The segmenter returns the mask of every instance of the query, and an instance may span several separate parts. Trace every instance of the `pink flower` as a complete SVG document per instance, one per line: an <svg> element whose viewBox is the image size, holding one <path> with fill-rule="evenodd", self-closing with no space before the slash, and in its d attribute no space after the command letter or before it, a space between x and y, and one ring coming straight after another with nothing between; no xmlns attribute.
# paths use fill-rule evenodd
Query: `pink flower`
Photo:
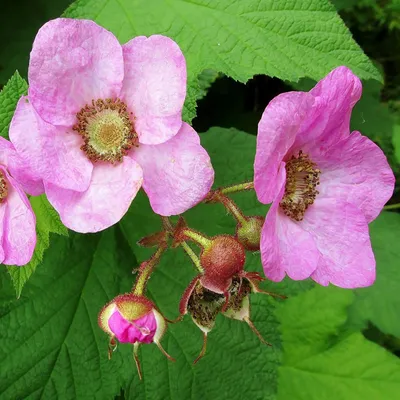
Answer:
<svg viewBox="0 0 400 400"><path fill-rule="evenodd" d="M11 143L0 136L0 264L13 265L21 266L27 264L31 259L36 243L36 219L28 199L24 190L33 195L38 195L43 193L43 186L42 182L31 175L27 167L19 157Z"/></svg>
<svg viewBox="0 0 400 400"><path fill-rule="evenodd" d="M352 108L360 98L362 89L359 79L347 68L339 67L322 80L309 92L290 92L279 95L268 104L259 124L255 165L255 189L259 200L263 203L273 203L266 218L261 237L261 257L266 276L273 281L281 281L286 273L291 279L300 280L310 277L321 285L333 284L345 288L370 286L375 281L375 262L368 231L368 223L375 219L393 193L394 177L385 156L378 146L358 132L350 133L349 125Z"/></svg>
<svg viewBox="0 0 400 400"><path fill-rule="evenodd" d="M111 337L115 337L120 343L146 343L159 342L166 329L166 324L164 319L149 300L144 297L131 294L127 294L118 296L104 307L99 314L99 326Z"/></svg>
<svg viewBox="0 0 400 400"><path fill-rule="evenodd" d="M156 308L153 303L144 296L128 293L129 294L120 295L104 306L99 315L98 319L98 323L101 329L109 335L109 345L108 354L110 359L117 346L115 339L122 343L129 343L133 344L133 355L140 379L142 379L142 375L138 353L139 344L146 344L155 343L162 353L171 361L176 361L163 348L160 341L166 330L166 320Z"/></svg>
<svg viewBox="0 0 400 400"><path fill-rule="evenodd" d="M208 154L201 146L198 134L180 118L186 93L186 66L184 57L176 43L164 36L138 37L121 46L115 36L90 20L57 19L47 23L39 31L34 42L29 65L29 96L20 99L10 128L10 137L20 155L43 180L48 199L59 213L64 224L77 232L94 232L102 230L119 221L125 213L142 185L155 212L165 216L180 214L202 200L212 185L214 174Z"/></svg>

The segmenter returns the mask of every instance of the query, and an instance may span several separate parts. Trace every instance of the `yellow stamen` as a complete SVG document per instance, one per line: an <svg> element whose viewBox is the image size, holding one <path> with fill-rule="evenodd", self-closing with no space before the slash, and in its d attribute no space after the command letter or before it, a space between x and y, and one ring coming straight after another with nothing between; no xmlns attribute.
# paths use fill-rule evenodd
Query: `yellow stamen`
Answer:
<svg viewBox="0 0 400 400"><path fill-rule="evenodd" d="M313 204L318 193L316 187L319 183L320 171L315 163L311 161L307 155L300 151L297 157L293 156L286 164L286 183L284 196L280 203L281 208L285 214L295 221L300 221L303 219L305 212L310 205Z"/></svg>
<svg viewBox="0 0 400 400"><path fill-rule="evenodd" d="M137 146L138 138L125 103L118 99L92 100L92 104L84 106L77 115L77 124L74 125L73 130L79 133L84 138L84 144L81 148L92 162L103 161L112 163L121 162L122 159L133 146Z"/></svg>
<svg viewBox="0 0 400 400"><path fill-rule="evenodd" d="M0 170L0 204L5 200L8 194L8 189L7 182L3 173Z"/></svg>

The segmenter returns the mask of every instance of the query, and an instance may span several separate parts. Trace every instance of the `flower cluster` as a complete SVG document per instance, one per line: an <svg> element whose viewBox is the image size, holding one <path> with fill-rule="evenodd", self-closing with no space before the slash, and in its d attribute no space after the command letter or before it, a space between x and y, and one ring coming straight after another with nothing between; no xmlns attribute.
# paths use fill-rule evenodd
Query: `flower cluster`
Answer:
<svg viewBox="0 0 400 400"><path fill-rule="evenodd" d="M121 220L141 187L147 193L153 211L163 217L163 230L141 240L141 245L158 247L153 257L142 263L132 291L115 297L100 312L99 325L110 337L109 356L118 342L134 344L134 357L140 374L138 352L139 344L155 343L170 360L160 343L168 322L154 303L146 297L146 283L167 247L183 246L199 272L187 288L180 303L180 318L188 313L203 333L204 343L197 361L205 354L207 335L214 326L218 314L245 322L264 341L250 319L250 293L264 293L277 297L283 296L263 291L258 285L265 279L256 272L244 271L246 251L260 251L265 276L272 281L281 281L286 275L295 280L310 278L322 285L332 284L345 288L367 287L375 281L375 263L367 225L376 218L393 192L394 178L385 156L378 146L358 132L349 132L351 112L362 92L360 80L347 67L338 67L308 92L290 92L279 95L268 104L259 123L254 168L254 181L210 191L214 178L210 157L200 143L199 135L181 118L186 92L186 61L178 45L166 36L137 37L121 45L113 34L89 20L56 19L45 24L36 36L30 58L28 94L19 100L9 130L10 142L0 137L0 262L9 265L25 265L31 259L36 242L35 217L27 196L45 194L67 228L83 233L102 231ZM182 217L174 227L167 217L181 214L201 201L222 204L237 221L236 235L221 235L210 238L188 227ZM254 189L261 204L271 204L267 216L246 216L228 196L235 191ZM199 257L187 243L191 240L201 248Z"/></svg>

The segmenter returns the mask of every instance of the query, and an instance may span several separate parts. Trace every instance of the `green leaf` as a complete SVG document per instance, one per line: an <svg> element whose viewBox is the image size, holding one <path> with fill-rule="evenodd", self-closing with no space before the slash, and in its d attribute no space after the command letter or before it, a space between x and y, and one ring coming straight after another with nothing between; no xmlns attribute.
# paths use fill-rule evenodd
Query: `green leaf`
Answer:
<svg viewBox="0 0 400 400"><path fill-rule="evenodd" d="M17 70L4 87L0 93L0 135L8 140L8 134L9 126L17 104L19 99L22 95L26 94L27 90L27 83L19 74Z"/></svg>
<svg viewBox="0 0 400 400"><path fill-rule="evenodd" d="M329 337L339 334L339 328L346 322L347 316L347 309L352 302L354 297L353 292L340 289L332 286L326 287L317 286L312 290L297 297L287 300L278 310L277 315L282 324L282 338L285 348L284 363L289 364L295 364L307 358L324 351L330 347L330 342Z"/></svg>
<svg viewBox="0 0 400 400"><path fill-rule="evenodd" d="M370 226L370 231L373 248L377 264L377 278L375 283L371 287L355 290L356 300L350 310L350 323L356 325L362 325L369 321L371 322L383 332L400 338L400 319L398 318L400 306L400 279L399 268L400 252L398 244L398 238L400 235L400 214L391 212L383 212Z"/></svg>
<svg viewBox="0 0 400 400"><path fill-rule="evenodd" d="M31 197L30 200L33 210L36 216L36 222L37 242L34 253L30 262L24 266L8 266L7 268L12 280L18 298L21 296L22 289L27 281L35 271L37 267L42 261L44 252L50 246L50 233L54 233L60 235L68 236L68 230L61 222L58 214L50 204L44 194L37 197Z"/></svg>
<svg viewBox="0 0 400 400"><path fill-rule="evenodd" d="M347 65L358 75L363 78L381 79L379 73L352 38L349 32L328 0L314 0L306 2L297 2L282 0L263 2L256 0L237 1L227 0L201 0L191 1L173 0L162 2L155 0L78 0L69 7L63 16L92 19L113 32L123 44L137 35L163 34L172 38L181 46L187 60L188 70L188 90L187 101L184 116L187 121L195 116L195 102L200 92L197 77L205 68L221 72L244 83L255 74L265 74L287 80L295 81L304 76L320 79L336 66Z"/></svg>
<svg viewBox="0 0 400 400"><path fill-rule="evenodd" d="M202 72L198 77L199 88L198 101L202 98L204 98L212 84L216 81L220 75L219 73L213 70L207 69Z"/></svg>
<svg viewBox="0 0 400 400"><path fill-rule="evenodd" d="M118 393L125 379L135 373L130 346L121 346L109 362L107 355L107 335L97 326L97 316L101 308L116 295L129 289L132 279L131 270L136 261L126 244L118 228L112 228L101 234L95 235L79 235L71 233L70 237L56 236L52 242L51 248L46 252L43 263L26 285L24 292L19 300L15 300L6 272L0 274L2 302L0 308L1 340L0 353L2 368L2 378L0 384L0 398L5 400L24 399L59 399L68 400L101 399L110 400Z"/></svg>
<svg viewBox="0 0 400 400"><path fill-rule="evenodd" d="M400 163L400 123L397 123L394 128L393 137L392 139L395 152L395 155L398 163Z"/></svg>
<svg viewBox="0 0 400 400"><path fill-rule="evenodd" d="M397 399L400 388L400 360L375 344L368 341L359 333L352 333L338 340L337 334L346 319L347 309L353 298L352 293L343 289L318 287L293 299L289 299L285 304L280 307L277 313L281 325L284 355L283 364L279 369L278 400L303 400L338 399L347 400L362 399L367 400L384 399L393 400Z"/></svg>

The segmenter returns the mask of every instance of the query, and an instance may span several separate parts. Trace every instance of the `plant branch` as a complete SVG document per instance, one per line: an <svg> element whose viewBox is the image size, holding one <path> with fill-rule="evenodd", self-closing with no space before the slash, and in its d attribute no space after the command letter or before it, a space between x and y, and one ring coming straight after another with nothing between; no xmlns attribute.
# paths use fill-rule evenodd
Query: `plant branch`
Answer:
<svg viewBox="0 0 400 400"><path fill-rule="evenodd" d="M242 191L254 189L254 182L252 181L248 182L246 182L244 183L226 187L221 189L220 190L221 193L226 195L227 194L234 193Z"/></svg>

